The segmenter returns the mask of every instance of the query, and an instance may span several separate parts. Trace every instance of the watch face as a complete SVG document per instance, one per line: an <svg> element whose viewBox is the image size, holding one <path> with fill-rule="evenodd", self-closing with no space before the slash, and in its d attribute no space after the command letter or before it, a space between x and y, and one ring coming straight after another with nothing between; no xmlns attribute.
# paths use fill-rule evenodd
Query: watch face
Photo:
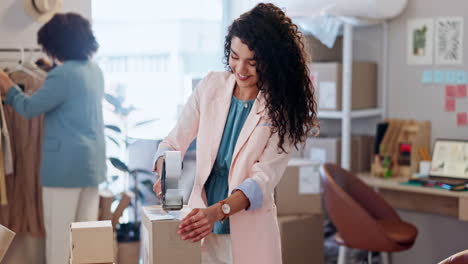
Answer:
<svg viewBox="0 0 468 264"><path fill-rule="evenodd" d="M230 206L227 204L223 204L222 206L222 210L224 214L229 214L230 212Z"/></svg>

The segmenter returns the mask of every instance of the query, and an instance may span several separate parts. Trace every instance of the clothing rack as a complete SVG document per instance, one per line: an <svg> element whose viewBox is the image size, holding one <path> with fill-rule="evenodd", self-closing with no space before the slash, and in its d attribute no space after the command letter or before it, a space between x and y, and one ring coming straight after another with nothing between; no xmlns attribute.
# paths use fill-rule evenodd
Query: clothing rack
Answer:
<svg viewBox="0 0 468 264"><path fill-rule="evenodd" d="M42 52L43 50L39 48L0 48L0 52L22 52L20 51L29 52Z"/></svg>
<svg viewBox="0 0 468 264"><path fill-rule="evenodd" d="M40 48L29 47L31 48L16 47L18 48L0 48L0 52L9 53L19 53L19 58L14 59L10 58L8 60L8 58L4 60L0 58L0 61L9 62L17 62L18 64L14 70L13 71L21 70L22 71L36 78L40 79L44 79L46 75L43 73L38 73L31 70L24 66L25 61L26 63L25 57L25 53L29 54L31 59L33 53L40 53L44 51Z"/></svg>

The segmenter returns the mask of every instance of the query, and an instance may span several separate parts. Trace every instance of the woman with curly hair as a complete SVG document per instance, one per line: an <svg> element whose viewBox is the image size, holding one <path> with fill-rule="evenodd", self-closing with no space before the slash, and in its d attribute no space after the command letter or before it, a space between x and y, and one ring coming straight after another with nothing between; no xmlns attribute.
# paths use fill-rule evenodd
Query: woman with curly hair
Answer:
<svg viewBox="0 0 468 264"><path fill-rule="evenodd" d="M284 172L293 149L301 146L310 132L317 126L314 92L309 76L301 33L282 10L272 4L260 4L236 19L229 28L225 41L225 60L228 71L208 74L200 83L186 105L176 126L160 144L154 169L160 174L162 166L162 154L168 150L178 150L184 153L193 139L197 137L197 166L196 177L188 206L193 209L181 222L178 232L184 240L197 241L204 238L202 249L202 263L249 263L264 264L281 263L281 251L274 196L274 189ZM153 188L160 197L161 190L159 180Z"/></svg>
<svg viewBox="0 0 468 264"><path fill-rule="evenodd" d="M103 75L99 67L90 59L98 47L89 22L79 14L57 14L38 31L38 43L43 47L44 51L60 64L50 71L42 88L30 96L24 93L4 72L0 70L0 86L2 94L6 96L5 102L26 118L31 118L44 114L44 133L40 174L41 178L46 236L46 260L48 264L63 264L69 262L69 226L71 222L97 220L99 198L98 193L98 184L104 181L106 173L104 127L103 123L102 102L104 91Z"/></svg>

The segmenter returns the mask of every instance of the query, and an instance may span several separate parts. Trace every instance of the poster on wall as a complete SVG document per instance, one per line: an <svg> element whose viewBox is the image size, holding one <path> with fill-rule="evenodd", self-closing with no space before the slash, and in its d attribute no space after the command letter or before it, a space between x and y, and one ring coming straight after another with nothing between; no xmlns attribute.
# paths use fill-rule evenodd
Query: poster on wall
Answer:
<svg viewBox="0 0 468 264"><path fill-rule="evenodd" d="M440 17L436 19L435 34L435 63L441 65L459 65L463 63L463 17Z"/></svg>
<svg viewBox="0 0 468 264"><path fill-rule="evenodd" d="M434 20L430 18L426 19L412 19L408 20L407 33L407 63L411 65L429 65L433 63L433 49L434 27Z"/></svg>

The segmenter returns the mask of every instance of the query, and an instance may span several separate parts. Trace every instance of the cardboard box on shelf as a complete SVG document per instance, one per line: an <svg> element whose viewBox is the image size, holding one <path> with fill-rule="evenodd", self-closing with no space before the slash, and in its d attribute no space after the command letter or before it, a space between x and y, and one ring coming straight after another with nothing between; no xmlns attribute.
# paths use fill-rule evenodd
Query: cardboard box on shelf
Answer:
<svg viewBox="0 0 468 264"><path fill-rule="evenodd" d="M342 63L330 62L328 63L314 63L310 65L310 71L313 77L312 77L316 86L318 105L318 110L331 110L338 111L342 109ZM352 90L351 109L354 110L370 108L375 108L377 105L377 67L376 63L370 62L353 62L352 85Z"/></svg>
<svg viewBox="0 0 468 264"><path fill-rule="evenodd" d="M341 165L341 137L312 137L307 139L304 149L304 158L321 163L329 162ZM372 162L372 152L374 136L366 135L353 135L351 139L351 162L350 160L351 172L355 173L362 172L366 172L370 171L370 166Z"/></svg>
<svg viewBox="0 0 468 264"><path fill-rule="evenodd" d="M142 221L143 225L141 238L143 250L143 264L158 264L162 263L181 264L201 264L201 243L199 242L193 243L193 242L181 240L180 236L177 232L180 221L187 212L186 210L170 212L164 212L160 206L143 207Z"/></svg>
<svg viewBox="0 0 468 264"><path fill-rule="evenodd" d="M322 212L321 208L319 163L304 159L291 159L284 173L282 178L276 187L275 192L275 199L278 215L305 214L319 214Z"/></svg>
<svg viewBox="0 0 468 264"><path fill-rule="evenodd" d="M92 221L90 222L75 222L70 225L71 253L71 264L97 263L114 263L114 252L113 229L111 221Z"/></svg>
<svg viewBox="0 0 468 264"><path fill-rule="evenodd" d="M320 264L324 263L323 228L323 215L297 215L295 216L278 216L278 222L281 236L282 258L284 264L310 264L308 263Z"/></svg>
<svg viewBox="0 0 468 264"><path fill-rule="evenodd" d="M337 38L332 48L329 48L323 44L320 40L311 35L305 35L304 37L307 48L310 52L311 57L313 62L325 62L338 61L342 61L343 41L343 37L337 37Z"/></svg>

